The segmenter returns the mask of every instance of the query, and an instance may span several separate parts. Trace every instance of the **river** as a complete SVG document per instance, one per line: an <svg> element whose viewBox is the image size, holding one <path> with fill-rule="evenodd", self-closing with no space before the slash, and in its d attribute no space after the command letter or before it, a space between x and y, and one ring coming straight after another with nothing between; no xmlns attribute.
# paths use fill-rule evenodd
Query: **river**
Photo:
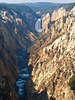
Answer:
<svg viewBox="0 0 75 100"><path fill-rule="evenodd" d="M25 66L25 60L23 56L24 56L24 53L26 53L28 49L22 49L22 50L18 52L18 56L19 58L18 62L18 66L20 70L20 73L16 82L16 84L18 88L18 92L20 96L21 100L27 100L27 97L25 92L25 88L26 82L30 75L29 72L28 68Z"/></svg>

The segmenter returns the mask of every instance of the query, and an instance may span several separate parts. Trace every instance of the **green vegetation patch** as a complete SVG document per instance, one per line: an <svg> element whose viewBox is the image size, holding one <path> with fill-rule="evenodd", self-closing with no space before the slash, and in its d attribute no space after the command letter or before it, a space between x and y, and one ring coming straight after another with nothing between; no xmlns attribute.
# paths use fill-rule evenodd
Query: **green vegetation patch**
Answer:
<svg viewBox="0 0 75 100"><path fill-rule="evenodd" d="M75 73L70 80L69 83L68 83L71 88L72 91L73 89L74 93L75 94Z"/></svg>

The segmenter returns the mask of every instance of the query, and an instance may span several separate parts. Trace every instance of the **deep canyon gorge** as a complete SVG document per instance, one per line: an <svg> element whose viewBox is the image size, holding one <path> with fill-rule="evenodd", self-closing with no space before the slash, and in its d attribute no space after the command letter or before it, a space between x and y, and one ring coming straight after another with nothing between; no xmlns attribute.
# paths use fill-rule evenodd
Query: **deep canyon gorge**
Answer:
<svg viewBox="0 0 75 100"><path fill-rule="evenodd" d="M0 100L75 100L75 3L62 4L60 3L50 3L38 2L40 3L35 3L15 4L0 4Z"/></svg>

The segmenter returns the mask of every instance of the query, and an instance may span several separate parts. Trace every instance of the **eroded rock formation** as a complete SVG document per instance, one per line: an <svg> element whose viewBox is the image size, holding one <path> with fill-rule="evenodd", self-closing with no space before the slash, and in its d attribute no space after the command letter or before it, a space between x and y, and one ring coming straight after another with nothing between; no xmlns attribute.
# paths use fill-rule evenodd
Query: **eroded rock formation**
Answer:
<svg viewBox="0 0 75 100"><path fill-rule="evenodd" d="M47 33L48 31L48 25L50 22L50 16L48 12L47 14L42 17L42 27L44 32Z"/></svg>
<svg viewBox="0 0 75 100"><path fill-rule="evenodd" d="M62 17L66 16L70 14L75 14L75 6L69 11L65 9L67 8L63 7L59 8L60 9L54 10L54 12L52 13L51 20L51 21L55 21Z"/></svg>
<svg viewBox="0 0 75 100"><path fill-rule="evenodd" d="M44 91L46 91L47 95L44 95L43 93L43 97L42 100L46 97L49 97L45 99L48 100L53 100L50 98L53 98L57 100L74 100L75 98L75 96L73 92L69 86L68 83L70 79L74 73L75 69L75 60L74 62L75 54L75 35L75 15L69 15L69 16L62 18L61 18L53 23L50 27L50 31L49 33L45 35L37 41L36 42L30 49L29 51L30 53L29 66L32 66L32 71L31 76L32 76L28 82L27 87L28 90L27 91L29 100L36 100L35 98L37 94L37 100L39 100L42 98L39 95L42 95L43 90ZM32 48L34 48L33 52L32 49ZM40 46L40 50L39 48Z"/></svg>

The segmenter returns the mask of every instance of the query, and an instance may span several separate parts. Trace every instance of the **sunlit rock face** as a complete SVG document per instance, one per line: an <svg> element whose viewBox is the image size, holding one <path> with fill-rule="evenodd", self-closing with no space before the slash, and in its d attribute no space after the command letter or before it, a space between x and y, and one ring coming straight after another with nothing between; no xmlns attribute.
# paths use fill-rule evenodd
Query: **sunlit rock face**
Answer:
<svg viewBox="0 0 75 100"><path fill-rule="evenodd" d="M55 21L60 18L67 15L68 13L65 8L62 7L57 10L53 10L55 11L53 12L51 17L51 21Z"/></svg>
<svg viewBox="0 0 75 100"><path fill-rule="evenodd" d="M42 22L41 18L37 20L35 24L35 28L37 32L42 32Z"/></svg>
<svg viewBox="0 0 75 100"><path fill-rule="evenodd" d="M49 32L48 31L48 25L50 22L50 16L48 12L47 14L42 17L42 27L45 33Z"/></svg>
<svg viewBox="0 0 75 100"><path fill-rule="evenodd" d="M70 14L74 14L75 16L75 5L72 10L71 9Z"/></svg>
<svg viewBox="0 0 75 100"><path fill-rule="evenodd" d="M33 67L31 75L32 77L30 81L27 83L30 83L26 85L28 85L28 94L29 100L36 100L35 97L37 92L39 98L40 98L39 94L42 95L42 92L46 90L46 94L47 92L48 99L44 99L46 100L52 100L51 97L52 95L55 99L56 100L75 100L75 96L73 92L68 85L68 83L70 79L74 73L73 73L75 70L75 63L74 59L75 53L75 38L74 40L75 34L75 15L70 15L66 17L65 18L65 22L63 17L53 23L50 27L50 29L51 31L45 36L41 40L37 41L36 42L33 46L30 51L30 57L28 65L32 65ZM34 99L32 98L34 95ZM36 99L39 100L41 99ZM44 94L43 97L44 98ZM41 100L43 100L42 98Z"/></svg>
<svg viewBox="0 0 75 100"><path fill-rule="evenodd" d="M69 11L67 11L66 8L62 7L58 9L54 10L54 12L53 12L51 17L51 21L55 21L62 17L72 14L74 14L75 16L75 6Z"/></svg>

